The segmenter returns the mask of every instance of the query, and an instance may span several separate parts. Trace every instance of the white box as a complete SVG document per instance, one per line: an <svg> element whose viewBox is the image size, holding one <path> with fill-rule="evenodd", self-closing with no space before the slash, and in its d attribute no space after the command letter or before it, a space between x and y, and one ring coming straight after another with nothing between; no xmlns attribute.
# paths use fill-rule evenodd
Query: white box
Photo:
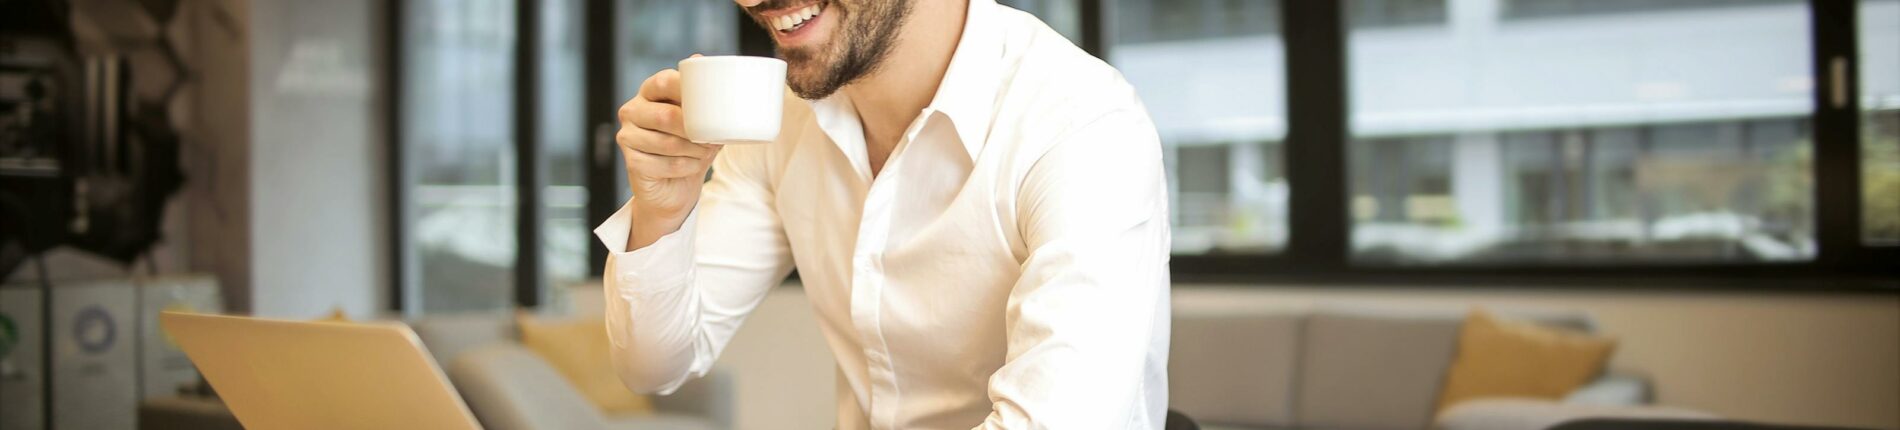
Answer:
<svg viewBox="0 0 1900 430"><path fill-rule="evenodd" d="M43 391L45 378L44 333L41 293L37 285L21 284L0 287L0 334L0 342L7 343L4 354L0 354L0 430L41 430L45 428Z"/></svg>
<svg viewBox="0 0 1900 430"><path fill-rule="evenodd" d="M140 399L177 395L180 387L195 384L198 379L198 372L188 357L162 329L158 322L159 313L166 311L178 311L200 313L221 313L223 309L218 284L215 278L208 275L181 275L139 281L139 343Z"/></svg>
<svg viewBox="0 0 1900 430"><path fill-rule="evenodd" d="M134 430L136 426L137 391L136 362L136 293L130 280L109 280L85 283L56 284L53 288L53 347L52 392L54 429L89 430Z"/></svg>

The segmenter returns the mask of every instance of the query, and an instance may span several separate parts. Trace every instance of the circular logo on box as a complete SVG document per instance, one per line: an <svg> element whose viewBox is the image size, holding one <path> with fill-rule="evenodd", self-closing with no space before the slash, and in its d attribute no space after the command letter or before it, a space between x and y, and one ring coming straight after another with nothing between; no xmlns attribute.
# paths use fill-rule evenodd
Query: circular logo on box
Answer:
<svg viewBox="0 0 1900 430"><path fill-rule="evenodd" d="M81 350L89 354L97 354L102 353L111 348L116 338L116 329L110 314L96 304L83 309L75 316L73 335Z"/></svg>

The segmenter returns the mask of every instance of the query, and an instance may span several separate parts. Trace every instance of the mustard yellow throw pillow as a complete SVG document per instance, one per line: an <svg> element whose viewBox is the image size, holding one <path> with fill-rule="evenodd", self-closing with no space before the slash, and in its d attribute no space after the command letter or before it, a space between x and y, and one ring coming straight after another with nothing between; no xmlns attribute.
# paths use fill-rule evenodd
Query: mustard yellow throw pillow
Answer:
<svg viewBox="0 0 1900 430"><path fill-rule="evenodd" d="M1456 357L1448 372L1438 407L1443 410L1462 401L1482 397L1521 397L1559 399L1598 375L1613 351L1615 343L1612 339L1524 322L1500 321L1480 308L1468 313L1461 330Z"/></svg>
<svg viewBox="0 0 1900 430"><path fill-rule="evenodd" d="M612 415L631 414L649 414L653 411L649 398L630 392L617 377L611 361L609 341L603 319L598 318L556 321L545 321L525 313L518 313L516 318L523 344L546 360L556 369L579 391L604 413Z"/></svg>

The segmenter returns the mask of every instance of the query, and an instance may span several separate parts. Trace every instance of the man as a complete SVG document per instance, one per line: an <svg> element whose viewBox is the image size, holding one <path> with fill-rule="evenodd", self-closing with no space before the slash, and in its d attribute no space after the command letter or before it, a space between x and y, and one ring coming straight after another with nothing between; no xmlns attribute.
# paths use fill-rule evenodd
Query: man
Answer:
<svg viewBox="0 0 1900 430"><path fill-rule="evenodd" d="M748 313L796 266L837 365L839 429L1059 428L1064 429L1161 428L1167 404L1169 218L1161 150L1153 125L1134 92L1113 68L1081 51L1034 17L987 0L736 0L745 11L772 33L780 57L788 61L788 86L801 100L788 97L781 135L769 145L697 145L683 139L677 71L654 74L620 111L619 142L634 198L595 232L611 251L605 270L608 324L617 371L629 388L666 393L708 370Z"/></svg>

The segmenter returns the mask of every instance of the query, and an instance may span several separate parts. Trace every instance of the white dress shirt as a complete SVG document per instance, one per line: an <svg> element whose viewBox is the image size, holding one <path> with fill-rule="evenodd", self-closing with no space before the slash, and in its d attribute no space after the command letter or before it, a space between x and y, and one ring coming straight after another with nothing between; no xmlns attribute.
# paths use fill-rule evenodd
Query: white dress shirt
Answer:
<svg viewBox="0 0 1900 430"><path fill-rule="evenodd" d="M749 313L796 267L838 367L838 428L846 429L1056 428L1061 429L1160 428L1166 412L1169 332L1169 218L1161 147L1151 120L1130 85L1110 66L1080 50L1034 17L987 0L972 0L961 39L933 100L911 123L880 174L872 175L856 109L843 94L811 103L788 96L780 138L770 144L728 146L716 159L713 176L683 228L640 250L624 252L631 217L625 207L594 231L607 247L606 312L614 359L622 380L636 390L666 393L708 370Z"/></svg>

